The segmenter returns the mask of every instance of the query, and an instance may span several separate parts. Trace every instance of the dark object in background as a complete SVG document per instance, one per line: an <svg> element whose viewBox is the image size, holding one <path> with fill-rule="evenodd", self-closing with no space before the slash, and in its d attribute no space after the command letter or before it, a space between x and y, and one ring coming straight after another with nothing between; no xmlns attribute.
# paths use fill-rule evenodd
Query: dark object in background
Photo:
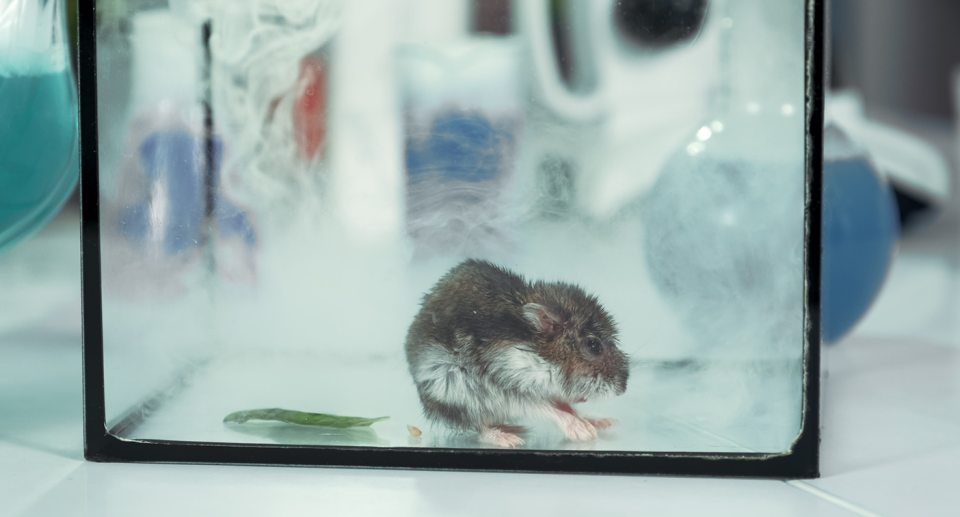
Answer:
<svg viewBox="0 0 960 517"><path fill-rule="evenodd" d="M892 188L898 209L901 230L905 233L919 230L925 227L939 215L939 206L923 195L916 193L909 188L892 183Z"/></svg>
<svg viewBox="0 0 960 517"><path fill-rule="evenodd" d="M511 0L473 0L472 26L471 29L473 33L485 33L501 35L511 34L513 31L512 23Z"/></svg>
<svg viewBox="0 0 960 517"><path fill-rule="evenodd" d="M699 33L706 13L707 0L619 0L614 11L615 22L620 32L626 39L640 47L661 48L691 39Z"/></svg>
<svg viewBox="0 0 960 517"><path fill-rule="evenodd" d="M960 63L960 3L955 0L902 0L878 2L874 0L830 0L831 28L831 86L836 89L854 89L862 93L868 110L877 108L901 113L931 116L946 120L953 117L949 79L952 68Z"/></svg>

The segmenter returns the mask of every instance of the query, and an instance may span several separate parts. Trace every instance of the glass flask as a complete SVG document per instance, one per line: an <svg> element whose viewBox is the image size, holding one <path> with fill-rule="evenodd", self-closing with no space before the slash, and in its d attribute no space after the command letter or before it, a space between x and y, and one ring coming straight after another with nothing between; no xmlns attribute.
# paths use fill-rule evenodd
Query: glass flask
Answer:
<svg viewBox="0 0 960 517"><path fill-rule="evenodd" d="M69 51L62 0L1 0L0 5L0 253L31 235L55 215L72 191L78 180L78 153L77 102Z"/></svg>

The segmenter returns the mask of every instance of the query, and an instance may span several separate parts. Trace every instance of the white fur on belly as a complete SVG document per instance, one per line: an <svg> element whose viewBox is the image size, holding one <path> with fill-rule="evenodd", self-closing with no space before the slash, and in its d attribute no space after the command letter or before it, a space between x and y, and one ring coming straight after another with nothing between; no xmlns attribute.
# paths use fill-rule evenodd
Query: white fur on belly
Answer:
<svg viewBox="0 0 960 517"><path fill-rule="evenodd" d="M558 367L548 362L539 355L528 345L521 343L497 352L490 362L490 375L493 382L502 387L532 399L549 399L560 397L562 393L561 371Z"/></svg>
<svg viewBox="0 0 960 517"><path fill-rule="evenodd" d="M430 343L425 350L419 356L414 375L416 381L431 398L445 402L460 405L470 399L477 386L471 375L463 370L466 369L458 355L453 353L438 343Z"/></svg>
<svg viewBox="0 0 960 517"><path fill-rule="evenodd" d="M426 395L436 400L462 408L478 425L507 423L528 416L539 416L546 402L562 396L562 385L560 369L538 356L528 345L517 344L509 348L496 350L489 358L486 373L481 377L482 369L465 353L456 354L437 343L431 343L419 356L414 372L415 380Z"/></svg>

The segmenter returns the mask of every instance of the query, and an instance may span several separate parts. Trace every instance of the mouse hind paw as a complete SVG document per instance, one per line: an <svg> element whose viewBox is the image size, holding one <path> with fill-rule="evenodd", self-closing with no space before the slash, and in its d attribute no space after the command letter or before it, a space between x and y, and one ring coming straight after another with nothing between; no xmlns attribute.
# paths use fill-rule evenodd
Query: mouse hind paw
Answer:
<svg viewBox="0 0 960 517"><path fill-rule="evenodd" d="M561 430L568 439L574 441L579 441L596 440L598 436L596 427L590 422L578 417L563 420L559 422Z"/></svg>

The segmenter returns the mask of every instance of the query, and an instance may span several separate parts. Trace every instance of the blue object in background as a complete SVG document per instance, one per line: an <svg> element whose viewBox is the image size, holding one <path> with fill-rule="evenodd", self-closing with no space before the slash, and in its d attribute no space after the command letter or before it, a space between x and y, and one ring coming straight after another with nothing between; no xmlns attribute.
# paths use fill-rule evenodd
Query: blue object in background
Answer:
<svg viewBox="0 0 960 517"><path fill-rule="evenodd" d="M784 297L784 282L791 282L803 267L796 249L796 237L783 234L799 222L803 186L798 171L785 172L777 166L751 161L712 161L680 153L667 164L642 205L641 217L645 224L644 244L652 280L665 297L675 302L687 325L703 336L722 335L738 325L770 325L774 328L786 328L790 321L769 321L794 314L795 295ZM823 172L823 207L821 263L821 339L826 343L838 342L866 314L882 287L894 257L900 233L899 211L894 191L862 152L842 134L835 130L824 134L832 159L825 160Z"/></svg>
<svg viewBox="0 0 960 517"><path fill-rule="evenodd" d="M494 127L489 120L478 114L456 111L442 113L433 121L426 141L421 143L413 139L408 141L406 152L406 169L411 181L427 178L441 177L445 179L478 182L494 179L501 171L505 153L513 146L512 135Z"/></svg>
<svg viewBox="0 0 960 517"><path fill-rule="evenodd" d="M416 248L415 259L439 255L495 257L512 246L508 233L499 223L502 218L500 196L503 180L512 173L519 125L515 118L505 114L495 119L482 110L447 109L430 114L429 122L423 125L408 125L405 145L406 187L406 228Z"/></svg>
<svg viewBox="0 0 960 517"><path fill-rule="evenodd" d="M129 207L120 214L120 233L138 244L144 244L150 232L150 212L157 209L160 202L164 203L166 208L161 211L164 222L163 249L166 256L174 256L186 250L197 248L204 244L202 227L205 217L203 140L186 131L152 133L138 148L139 157L152 195L156 192L154 185L162 185L163 200L145 199ZM219 191L220 170L224 146L220 138L214 138L213 151L214 187L217 192L215 200L215 214L220 238L240 237L248 246L253 247L257 242L256 232L247 214L224 198Z"/></svg>
<svg viewBox="0 0 960 517"><path fill-rule="evenodd" d="M890 187L864 158L824 162L823 183L823 194L821 324L823 340L828 343L835 342L847 333L864 315L879 292L893 259L896 244L900 231L899 215L895 195Z"/></svg>

